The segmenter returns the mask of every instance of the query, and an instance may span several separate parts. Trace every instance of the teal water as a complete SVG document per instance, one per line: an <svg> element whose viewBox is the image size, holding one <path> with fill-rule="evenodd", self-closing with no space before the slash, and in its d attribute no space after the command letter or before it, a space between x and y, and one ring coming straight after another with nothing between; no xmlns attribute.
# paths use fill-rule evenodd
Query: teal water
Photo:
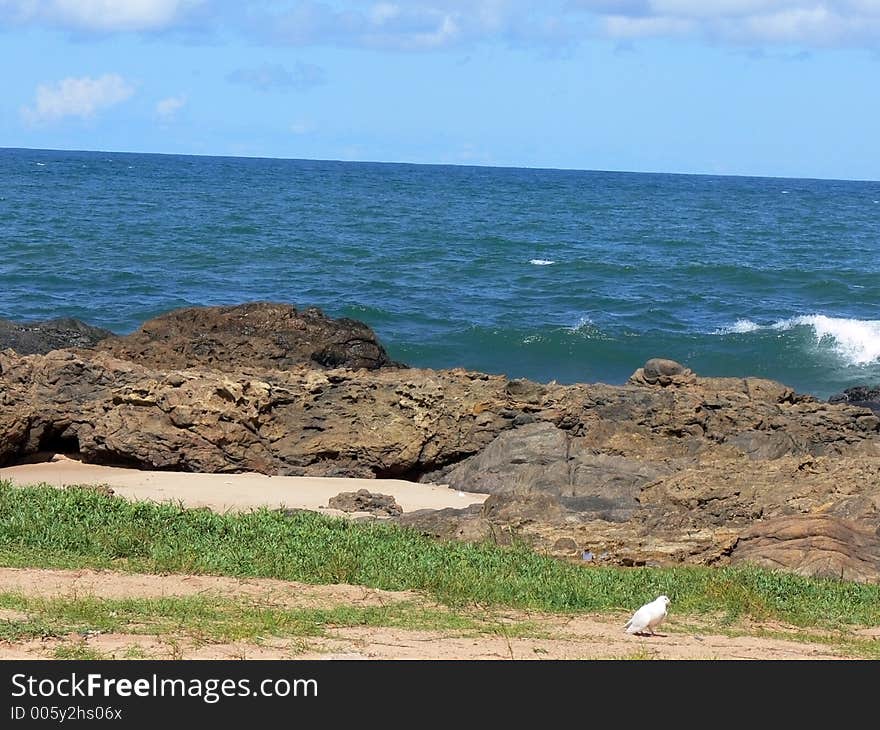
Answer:
<svg viewBox="0 0 880 730"><path fill-rule="evenodd" d="M0 316L21 321L69 315L126 334L151 317L177 307L275 299L370 323L395 358L417 366L470 368L545 381L621 383L650 356L673 357L703 375L764 375L823 398L853 384L880 382L880 183L758 178L0 149Z"/></svg>

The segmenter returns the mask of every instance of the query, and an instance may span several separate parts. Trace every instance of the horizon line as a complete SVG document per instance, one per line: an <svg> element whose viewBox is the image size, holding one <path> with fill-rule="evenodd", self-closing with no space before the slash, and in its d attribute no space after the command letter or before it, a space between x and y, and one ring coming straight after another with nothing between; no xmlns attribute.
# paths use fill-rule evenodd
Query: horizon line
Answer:
<svg viewBox="0 0 880 730"><path fill-rule="evenodd" d="M59 152L73 152L105 154L156 155L164 156L233 159L271 160L280 161L319 162L382 165L400 165L515 170L528 170L558 172L577 172L623 174L667 175L759 179L800 180L838 182L860 182L875 183L880 181L874 178L848 178L782 175L768 175L737 173L681 172L650 170L622 170L587 168L520 165L500 165L472 163L391 161L387 160L359 160L297 157L276 157L261 155L216 154L191 152L152 152L125 150L94 150L74 148L52 148L10 147L0 146L0 151Z"/></svg>

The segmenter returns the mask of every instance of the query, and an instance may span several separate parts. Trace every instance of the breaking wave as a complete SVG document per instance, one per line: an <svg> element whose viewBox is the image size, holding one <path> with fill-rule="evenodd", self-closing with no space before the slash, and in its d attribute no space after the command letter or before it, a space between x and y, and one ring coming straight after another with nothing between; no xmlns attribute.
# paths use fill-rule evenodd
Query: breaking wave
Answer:
<svg viewBox="0 0 880 730"><path fill-rule="evenodd" d="M778 331L785 332L801 330L808 330L815 345L828 347L849 365L863 366L880 361L880 320L865 320L831 317L820 314L811 314L780 320L768 325L761 325L747 319L739 319L733 325L718 330L715 334L723 335L732 334L746 334L759 331Z"/></svg>

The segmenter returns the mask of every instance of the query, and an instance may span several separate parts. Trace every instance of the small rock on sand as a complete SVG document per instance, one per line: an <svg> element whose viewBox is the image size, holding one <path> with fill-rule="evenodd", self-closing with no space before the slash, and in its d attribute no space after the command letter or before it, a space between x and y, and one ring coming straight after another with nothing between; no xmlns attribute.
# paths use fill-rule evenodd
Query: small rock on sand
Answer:
<svg viewBox="0 0 880 730"><path fill-rule="evenodd" d="M355 492L342 492L329 499L328 507L346 512L368 512L372 514L394 517L401 515L403 510L392 495L373 493L365 489L360 489Z"/></svg>

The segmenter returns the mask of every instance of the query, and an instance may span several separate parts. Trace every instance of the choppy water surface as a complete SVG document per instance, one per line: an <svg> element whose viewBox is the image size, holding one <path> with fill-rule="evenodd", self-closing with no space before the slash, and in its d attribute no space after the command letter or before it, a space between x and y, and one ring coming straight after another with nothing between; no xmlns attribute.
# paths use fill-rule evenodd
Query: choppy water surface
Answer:
<svg viewBox="0 0 880 730"><path fill-rule="evenodd" d="M880 183L209 157L0 149L0 316L21 321L71 315L124 334L159 313L181 306L279 300L364 320L375 329L395 358L422 367L460 366L541 380L623 382L647 357L662 356L680 360L702 375L767 376L822 397L854 384L880 382Z"/></svg>

